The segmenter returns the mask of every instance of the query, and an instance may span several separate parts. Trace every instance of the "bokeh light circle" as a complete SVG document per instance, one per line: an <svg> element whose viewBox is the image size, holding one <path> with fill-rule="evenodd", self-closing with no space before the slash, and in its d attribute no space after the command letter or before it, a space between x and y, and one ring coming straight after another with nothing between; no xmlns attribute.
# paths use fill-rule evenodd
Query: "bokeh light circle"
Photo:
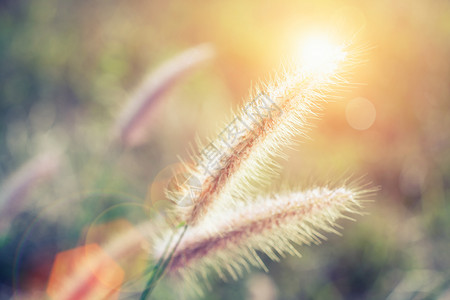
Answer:
<svg viewBox="0 0 450 300"><path fill-rule="evenodd" d="M349 125L353 128L357 130L367 130L372 126L375 121L376 117L376 111L375 107L372 102L365 98L361 97L357 97L349 101L346 107L346 118Z"/></svg>
<svg viewBox="0 0 450 300"><path fill-rule="evenodd" d="M125 278L124 283L121 288L121 292L136 292L142 289L142 285L148 262L149 253L152 246L149 241L149 236L155 234L151 219L149 215L154 215L153 209L149 206L144 205L140 203L127 202L114 205L100 213L86 230L83 245L88 245L97 244L122 268L125 274Z"/></svg>
<svg viewBox="0 0 450 300"><path fill-rule="evenodd" d="M176 205L182 207L186 207L191 206L198 190L201 189L202 184L199 179L191 174L188 169L195 166L187 164L177 163L168 166L159 172L156 176L149 188L149 195L150 199L147 199L146 203L150 203L153 209L163 212L165 210L171 205ZM180 199L178 199L176 203L165 194L167 189L174 191L180 190L180 188L185 186L188 186L189 188Z"/></svg>
<svg viewBox="0 0 450 300"><path fill-rule="evenodd" d="M109 193L93 191L86 191L72 197L55 201L50 205L29 217L25 216L26 223L22 222L14 225L14 230L19 231L12 263L12 287L15 297L22 298L24 293L36 295L45 294L47 277L50 273L55 256L62 251L69 250L83 242L83 228L90 225L103 213L122 203L129 203L137 205L140 200L133 196L119 193ZM150 212L140 208L142 216L148 218ZM99 200L99 206L91 205L93 199ZM103 200L107 200L112 203L103 207ZM90 207L89 211L86 210L86 204Z"/></svg>

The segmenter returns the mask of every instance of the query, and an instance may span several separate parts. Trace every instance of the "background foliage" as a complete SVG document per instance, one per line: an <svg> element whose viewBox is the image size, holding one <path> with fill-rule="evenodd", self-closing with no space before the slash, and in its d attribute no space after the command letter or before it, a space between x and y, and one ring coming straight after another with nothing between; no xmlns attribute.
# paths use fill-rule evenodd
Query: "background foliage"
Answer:
<svg viewBox="0 0 450 300"><path fill-rule="evenodd" d="M0 181L4 180L32 156L55 147L63 154L62 165L57 177L41 185L28 195L26 209L15 218L9 231L3 232L0 248L0 298L11 296L12 292L39 294L45 287L55 254L78 245L87 229L102 212L117 204L151 203L150 186L165 167L176 162L197 134L203 139L229 117L229 111L244 100L253 81L266 78L286 58L293 54L294 46L303 33L312 29L334 26L335 16L345 11L350 26L361 29L358 39L374 47L365 54L368 62L356 69L353 81L364 84L344 93L343 99L329 104L310 134L311 138L288 152L288 160L283 162L283 176L294 186L325 182L340 173L362 175L381 189L372 202L365 205L366 216L357 217L358 223L344 222L343 238L332 236L321 246L300 247L303 259L288 257L279 263L266 262L279 299L445 299L450 297L450 260L447 253L450 246L450 3L444 0L422 1L329 1L145 1L1 0L0 6ZM155 114L147 143L116 155L106 155L112 126L129 95L147 73L180 51L203 42L211 42L217 50L216 58L198 69L168 94ZM346 104L355 97L368 98L376 108L376 120L369 129L360 131L349 126L345 113ZM213 289L202 299L236 299L248 297L253 274L238 282L213 282ZM158 297L178 297L166 280L154 294ZM125 216L135 224L146 218L135 211Z"/></svg>

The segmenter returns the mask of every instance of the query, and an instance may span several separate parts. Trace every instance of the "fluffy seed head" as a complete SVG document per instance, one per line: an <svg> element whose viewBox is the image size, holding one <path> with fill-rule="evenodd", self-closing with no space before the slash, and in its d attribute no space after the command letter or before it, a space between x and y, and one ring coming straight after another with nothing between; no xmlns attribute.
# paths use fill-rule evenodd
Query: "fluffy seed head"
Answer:
<svg viewBox="0 0 450 300"><path fill-rule="evenodd" d="M300 255L293 245L317 243L324 238L321 232L335 232L336 220L356 211L360 204L360 197L368 192L363 192L347 187L335 188L321 187L302 192L280 194L270 197L259 197L252 203L244 205L238 210L228 210L220 215L216 215L216 230L214 235L201 226L191 226L175 252L168 270L172 274L179 274L190 283L201 282L198 277L207 278L208 273L211 269L224 279L230 276L235 279L242 275L244 270L248 270L250 265L266 269L257 252L263 252L273 260L277 260L286 254ZM161 254L161 249L156 249L156 255ZM165 245L162 241L157 245Z"/></svg>
<svg viewBox="0 0 450 300"><path fill-rule="evenodd" d="M219 133L217 137L205 145L199 146L199 154L193 157L194 163L188 165L186 174L177 187L167 192L170 198L179 204L176 210L178 215L192 225L196 224L206 217L216 215L208 212L215 209L221 211L226 206L234 205L243 200L252 198L256 190L255 181L265 182L271 174L266 170L273 170L276 165L273 160L274 156L279 155L281 147L290 142L291 137L296 134L305 135L308 128L308 121L315 116L324 101L329 99L331 90L346 83L342 76L347 72L346 65L347 52L340 46L324 51L325 57L314 59L319 60L318 66L313 67L307 64L301 68L294 67L290 70L284 70L283 74L277 79L257 88L248 101L228 124Z"/></svg>

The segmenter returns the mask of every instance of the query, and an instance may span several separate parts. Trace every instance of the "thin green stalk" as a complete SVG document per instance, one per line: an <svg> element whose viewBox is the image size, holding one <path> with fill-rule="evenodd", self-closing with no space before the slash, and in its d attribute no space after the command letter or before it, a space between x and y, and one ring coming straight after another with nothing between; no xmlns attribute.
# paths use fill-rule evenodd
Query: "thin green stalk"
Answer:
<svg viewBox="0 0 450 300"><path fill-rule="evenodd" d="M164 275L164 272L171 261L174 253L181 241L187 229L188 225L184 225L183 230L177 242L171 251L168 258L164 260L165 253L167 252L168 247L171 243L173 236L171 238L165 249L164 253L152 269L152 273L149 279L146 284L146 286L141 295L140 300L146 300L150 295L159 279Z"/></svg>

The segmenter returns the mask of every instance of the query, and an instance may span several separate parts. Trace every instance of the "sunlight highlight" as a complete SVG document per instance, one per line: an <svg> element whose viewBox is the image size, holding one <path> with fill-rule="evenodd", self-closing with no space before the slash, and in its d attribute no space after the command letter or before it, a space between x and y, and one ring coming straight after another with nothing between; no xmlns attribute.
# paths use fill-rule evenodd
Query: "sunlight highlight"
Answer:
<svg viewBox="0 0 450 300"><path fill-rule="evenodd" d="M307 37L300 42L298 48L299 58L299 62L306 71L316 75L321 75L325 76L330 75L336 71L338 64L346 58L347 52L344 51L343 46L335 44L327 35L315 34Z"/></svg>

